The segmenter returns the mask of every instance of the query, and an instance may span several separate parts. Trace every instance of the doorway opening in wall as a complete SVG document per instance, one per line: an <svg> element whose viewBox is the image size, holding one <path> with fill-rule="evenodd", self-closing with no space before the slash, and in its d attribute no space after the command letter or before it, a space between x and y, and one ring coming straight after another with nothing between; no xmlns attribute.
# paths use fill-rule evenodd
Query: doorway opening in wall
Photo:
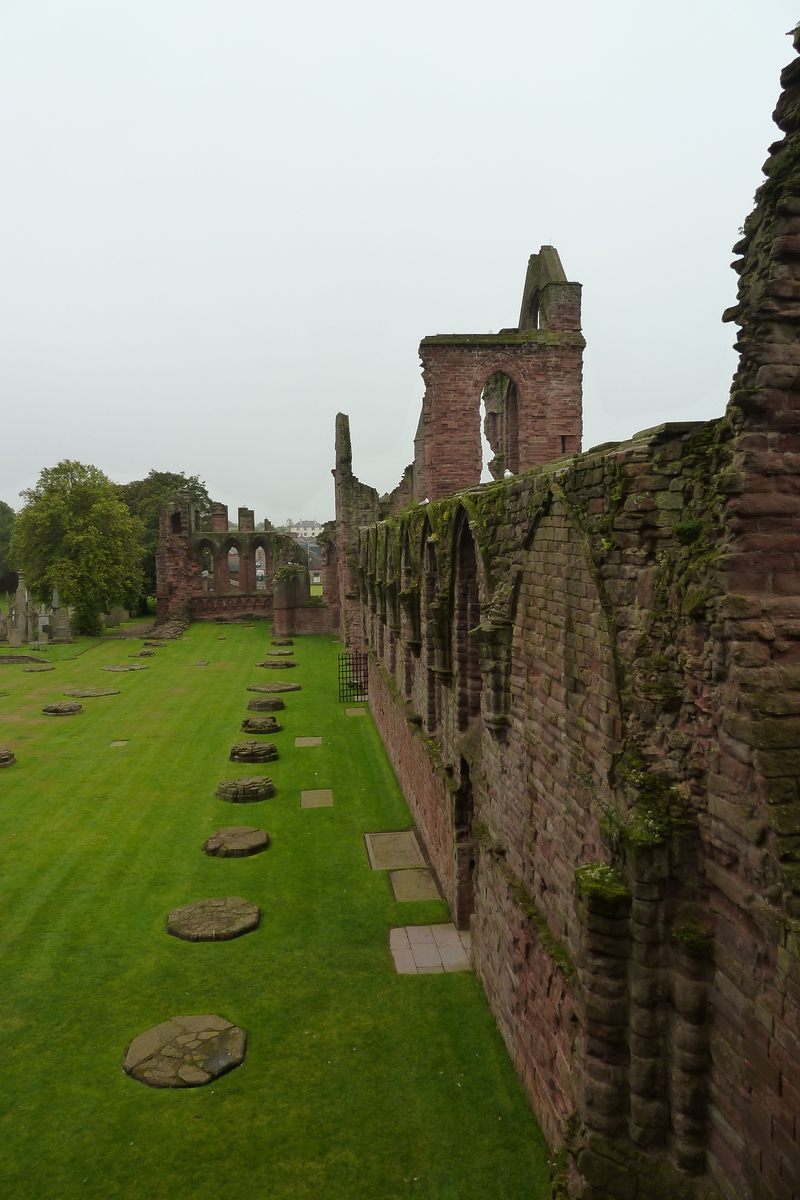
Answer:
<svg viewBox="0 0 800 1200"><path fill-rule="evenodd" d="M180 535L181 531L181 515L179 511L173 513L171 516L171 533Z"/></svg>
<svg viewBox="0 0 800 1200"><path fill-rule="evenodd" d="M496 371L485 381L481 395L481 429L482 463L481 483L502 479L509 474L513 475L519 473L518 391L515 382L503 371Z"/></svg>
<svg viewBox="0 0 800 1200"><path fill-rule="evenodd" d="M265 591L267 586L266 579L266 553L263 547L257 546L255 553L255 565L256 587L256 591Z"/></svg>
<svg viewBox="0 0 800 1200"><path fill-rule="evenodd" d="M460 785L455 795L456 855L456 922L459 929L469 929L470 917L474 910L474 885L475 847L473 831L474 805L474 797L469 766L465 759L461 756L460 765Z"/></svg>
<svg viewBox="0 0 800 1200"><path fill-rule="evenodd" d="M228 552L228 566L229 588L231 591L239 589L239 578L240 558L238 548L232 546Z"/></svg>
<svg viewBox="0 0 800 1200"><path fill-rule="evenodd" d="M213 556L211 550L208 546L204 546L201 552L201 574L204 592L212 592L214 589L214 569Z"/></svg>

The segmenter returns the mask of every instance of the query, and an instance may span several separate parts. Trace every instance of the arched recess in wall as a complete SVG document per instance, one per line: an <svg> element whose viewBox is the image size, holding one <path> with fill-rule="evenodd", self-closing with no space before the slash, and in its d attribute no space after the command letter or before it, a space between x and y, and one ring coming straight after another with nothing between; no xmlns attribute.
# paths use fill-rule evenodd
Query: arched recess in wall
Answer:
<svg viewBox="0 0 800 1200"><path fill-rule="evenodd" d="M397 675L397 644L400 631L399 614L399 602L398 598L399 588L398 573L396 568L394 544L390 533L387 527L386 532L386 552L384 597L385 601L389 656L388 668L393 677Z"/></svg>
<svg viewBox="0 0 800 1200"><path fill-rule="evenodd" d="M441 680L438 672L436 628L437 620L435 609L438 594L439 578L438 562L430 524L426 519L422 535L420 561L421 627L424 631L424 659L423 670L424 674L423 717L426 730L433 733L441 722Z"/></svg>
<svg viewBox="0 0 800 1200"><path fill-rule="evenodd" d="M468 632L480 625L480 610L477 549L465 510L461 508L457 514L454 526L451 608L454 676L457 724L460 731L466 731L480 715L482 682L477 649Z"/></svg>
<svg viewBox="0 0 800 1200"><path fill-rule="evenodd" d="M181 515L180 511L176 511L171 514L170 523L171 533L175 535L181 535Z"/></svg>
<svg viewBox="0 0 800 1200"><path fill-rule="evenodd" d="M220 594L231 594L239 591L239 578L241 549L238 541L233 539L226 539L221 549L219 569L220 583Z"/></svg>
<svg viewBox="0 0 800 1200"><path fill-rule="evenodd" d="M407 697L411 696L413 689L414 668L413 663L415 654L419 654L420 644L418 639L419 619L419 589L413 587L413 563L411 541L408 526L403 525L400 574L401 616L401 638L403 650L402 677L403 692Z"/></svg>
<svg viewBox="0 0 800 1200"><path fill-rule="evenodd" d="M274 573L272 548L268 539L258 537L251 540L250 545L252 560L250 566L250 576L251 584L257 592L266 592L271 591L273 571Z"/></svg>
<svg viewBox="0 0 800 1200"><path fill-rule="evenodd" d="M574 936L577 930L563 928L570 914L550 909L547 892L558 892L564 882L583 861L606 858L599 824L600 806L613 800L608 773L621 738L621 716L615 676L613 642L581 537L564 506L558 501L540 519L527 542L526 557L519 577L513 619L511 699L511 750L524 763L523 778L528 782L519 798L529 815L530 829L521 831L520 846L526 887L539 899L557 933Z"/></svg>
<svg viewBox="0 0 800 1200"><path fill-rule="evenodd" d="M513 475L519 473L519 402L517 385L510 375L501 370L495 370L485 381L481 390L481 402L480 406L483 458L482 482L501 479L507 472Z"/></svg>
<svg viewBox="0 0 800 1200"><path fill-rule="evenodd" d="M202 542L199 548L199 567L202 587L204 592L215 592L215 562L214 549L212 544L207 542Z"/></svg>

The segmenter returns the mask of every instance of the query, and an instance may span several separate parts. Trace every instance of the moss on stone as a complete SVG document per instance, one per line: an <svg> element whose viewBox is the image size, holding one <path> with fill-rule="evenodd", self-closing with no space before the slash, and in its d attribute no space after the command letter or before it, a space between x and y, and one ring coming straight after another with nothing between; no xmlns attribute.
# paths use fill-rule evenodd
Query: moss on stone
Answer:
<svg viewBox="0 0 800 1200"><path fill-rule="evenodd" d="M564 976L568 985L573 982L575 974L575 966L566 948L553 932L545 915L536 904L533 897L519 880L517 880L508 866L503 866L501 870L517 903L525 915L535 925L541 946Z"/></svg>
<svg viewBox="0 0 800 1200"><path fill-rule="evenodd" d="M673 938L691 957L702 959L710 958L713 950L714 935L712 930L700 920L695 918L689 918L671 929Z"/></svg>
<svg viewBox="0 0 800 1200"><path fill-rule="evenodd" d="M620 908L629 905L631 899L630 892L625 886L618 871L606 863L592 862L576 868L573 878L577 893L586 900L593 910L611 916L616 916Z"/></svg>
<svg viewBox="0 0 800 1200"><path fill-rule="evenodd" d="M693 517L688 519L674 523L672 527L672 534L676 541L683 545L690 545L696 542L702 533L703 527L702 522Z"/></svg>

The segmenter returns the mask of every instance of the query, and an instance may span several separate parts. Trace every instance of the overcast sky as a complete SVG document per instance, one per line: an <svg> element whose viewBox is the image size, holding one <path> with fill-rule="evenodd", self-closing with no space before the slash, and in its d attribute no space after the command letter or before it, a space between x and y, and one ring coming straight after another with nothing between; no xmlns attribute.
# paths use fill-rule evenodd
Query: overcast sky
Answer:
<svg viewBox="0 0 800 1200"><path fill-rule="evenodd" d="M736 296L730 249L751 206L769 143L780 135L769 118L779 93L779 70L794 56L786 34L800 15L797 5L779 0L673 0L667 5L631 0L405 0L401 4L359 0L157 0L0 0L0 497L18 508L20 491L63 457L94 463L118 482L145 476L150 468L200 474L215 499L256 508L256 519L331 518L334 416L350 413L356 474L382 491L393 488L410 458L423 393L417 346L426 333L495 331L516 324L528 255L547 242L558 247L568 278L582 282L585 337L584 448L661 422L722 414L734 366L733 331L719 317Z"/></svg>

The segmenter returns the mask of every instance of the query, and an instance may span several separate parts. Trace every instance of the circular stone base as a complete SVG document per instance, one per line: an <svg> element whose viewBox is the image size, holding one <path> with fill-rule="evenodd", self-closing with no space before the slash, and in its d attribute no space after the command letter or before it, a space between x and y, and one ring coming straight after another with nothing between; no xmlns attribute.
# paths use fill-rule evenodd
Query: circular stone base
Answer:
<svg viewBox="0 0 800 1200"><path fill-rule="evenodd" d="M23 669L25 673L38 673L56 670L53 665L37 664L37 665L26 667Z"/></svg>
<svg viewBox="0 0 800 1200"><path fill-rule="evenodd" d="M270 643L274 646L293 646L293 639L289 638L279 638L277 639L272 639Z"/></svg>
<svg viewBox="0 0 800 1200"><path fill-rule="evenodd" d="M250 762L259 763L272 761L278 758L277 747L271 743L261 743L251 741L237 744L232 747L230 753L230 762Z"/></svg>
<svg viewBox="0 0 800 1200"><path fill-rule="evenodd" d="M269 847L270 841L269 834L265 831L250 827L225 827L212 834L203 846L203 850L207 855L226 858L244 857L253 855Z"/></svg>
<svg viewBox="0 0 800 1200"><path fill-rule="evenodd" d="M14 754L11 750L0 748L0 768L7 767L13 765L16 761Z"/></svg>
<svg viewBox="0 0 800 1200"><path fill-rule="evenodd" d="M280 659L268 659L255 665L256 666L274 670L277 669L287 669L294 668L298 665L296 661L292 661Z"/></svg>
<svg viewBox="0 0 800 1200"><path fill-rule="evenodd" d="M253 692L270 694L301 690L301 685L296 683L277 681L271 683L256 685L249 685L247 690Z"/></svg>
<svg viewBox="0 0 800 1200"><path fill-rule="evenodd" d="M120 673L145 670L150 668L147 664L137 663L135 664L125 664L104 666L101 668L103 671Z"/></svg>
<svg viewBox="0 0 800 1200"><path fill-rule="evenodd" d="M250 700L247 707L249 711L260 712L271 712L280 711L285 709L285 704L283 700L278 697L263 697Z"/></svg>
<svg viewBox="0 0 800 1200"><path fill-rule="evenodd" d="M119 689L107 688L73 688L71 689L65 689L63 695L81 698L90 698L117 695L121 694Z"/></svg>
<svg viewBox="0 0 800 1200"><path fill-rule="evenodd" d="M253 734L267 734L281 731L283 727L277 721L275 717L271 716L263 716L244 719L241 726L242 732Z"/></svg>
<svg viewBox="0 0 800 1200"><path fill-rule="evenodd" d="M245 1056L246 1038L245 1032L217 1015L200 1016L177 1016L139 1035L130 1045L122 1069L137 1080L153 1087L197 1087L216 1079L241 1064Z"/></svg>
<svg viewBox="0 0 800 1200"><path fill-rule="evenodd" d="M75 715L82 712L82 705L74 702L65 701L47 705L43 707L42 712L46 715Z"/></svg>
<svg viewBox="0 0 800 1200"><path fill-rule="evenodd" d="M181 907L170 912L167 923L167 931L175 937L192 942L230 940L254 929L259 925L260 908L239 897L226 897L205 900Z"/></svg>
<svg viewBox="0 0 800 1200"><path fill-rule="evenodd" d="M260 801L274 796L274 786L270 777L266 776L246 777L241 779L225 781L219 783L215 793L217 798L224 801L234 803L248 803Z"/></svg>

